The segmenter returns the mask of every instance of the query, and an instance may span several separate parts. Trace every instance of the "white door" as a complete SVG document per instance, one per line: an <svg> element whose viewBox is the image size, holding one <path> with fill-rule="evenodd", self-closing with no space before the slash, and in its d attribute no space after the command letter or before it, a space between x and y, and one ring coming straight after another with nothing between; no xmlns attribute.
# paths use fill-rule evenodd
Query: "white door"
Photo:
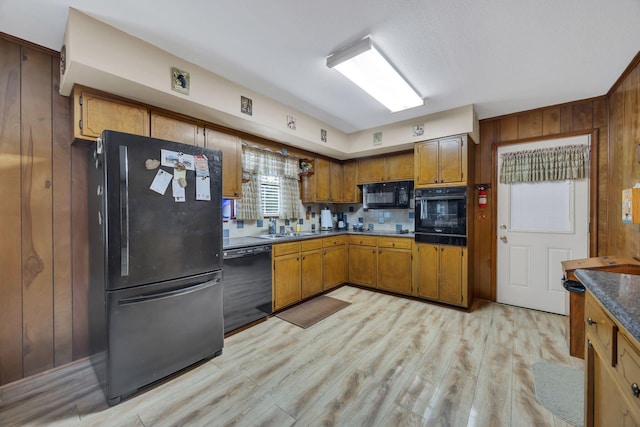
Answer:
<svg viewBox="0 0 640 427"><path fill-rule="evenodd" d="M497 195L498 210L497 219L497 302L567 315L568 293L561 285L562 272L561 260L588 258L589 240L589 179L532 183L498 184ZM590 144L590 135L572 137L498 147L498 172L501 166L501 153L577 144Z"/></svg>

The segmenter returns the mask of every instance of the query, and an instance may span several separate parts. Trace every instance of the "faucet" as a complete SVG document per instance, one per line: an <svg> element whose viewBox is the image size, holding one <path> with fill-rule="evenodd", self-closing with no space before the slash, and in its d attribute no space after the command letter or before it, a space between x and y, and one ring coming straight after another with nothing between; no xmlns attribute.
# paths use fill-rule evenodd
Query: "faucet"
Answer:
<svg viewBox="0 0 640 427"><path fill-rule="evenodd" d="M269 221L270 222L269 227L269 234L276 234L276 219L274 218L270 218Z"/></svg>

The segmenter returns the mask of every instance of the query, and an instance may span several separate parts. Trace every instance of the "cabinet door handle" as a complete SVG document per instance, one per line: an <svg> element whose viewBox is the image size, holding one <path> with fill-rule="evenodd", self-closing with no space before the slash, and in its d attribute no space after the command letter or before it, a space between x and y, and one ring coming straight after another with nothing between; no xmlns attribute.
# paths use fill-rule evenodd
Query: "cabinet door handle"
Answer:
<svg viewBox="0 0 640 427"><path fill-rule="evenodd" d="M636 398L640 397L640 388L637 383L633 383L631 386L631 389L633 393Z"/></svg>
<svg viewBox="0 0 640 427"><path fill-rule="evenodd" d="M587 320L588 325L598 324L597 323L597 322L593 320L593 319L589 317Z"/></svg>

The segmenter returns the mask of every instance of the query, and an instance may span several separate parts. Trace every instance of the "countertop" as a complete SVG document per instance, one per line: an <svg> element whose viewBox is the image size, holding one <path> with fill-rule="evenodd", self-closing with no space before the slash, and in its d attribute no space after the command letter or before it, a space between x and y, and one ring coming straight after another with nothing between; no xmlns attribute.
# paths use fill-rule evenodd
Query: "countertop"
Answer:
<svg viewBox="0 0 640 427"><path fill-rule="evenodd" d="M578 269L575 273L577 277L581 282L619 322L631 335L636 341L640 342L640 276L636 275L603 272L595 270Z"/></svg>
<svg viewBox="0 0 640 427"><path fill-rule="evenodd" d="M223 238L223 249L232 249L270 244L275 244L293 241L319 238L340 235L360 235L383 236L409 238L414 239L415 235L413 232L405 233L398 233L394 231L364 231L360 232L352 231L324 231L302 236L288 236L275 239L264 239L259 237L253 236L230 238Z"/></svg>

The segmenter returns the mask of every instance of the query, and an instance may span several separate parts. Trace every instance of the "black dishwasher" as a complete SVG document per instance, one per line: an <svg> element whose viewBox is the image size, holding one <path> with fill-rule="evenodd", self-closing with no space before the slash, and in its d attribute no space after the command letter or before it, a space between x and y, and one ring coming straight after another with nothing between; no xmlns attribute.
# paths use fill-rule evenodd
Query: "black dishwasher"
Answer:
<svg viewBox="0 0 640 427"><path fill-rule="evenodd" d="M271 249L271 244L223 250L223 297L224 333L228 332L265 317L272 313Z"/></svg>

